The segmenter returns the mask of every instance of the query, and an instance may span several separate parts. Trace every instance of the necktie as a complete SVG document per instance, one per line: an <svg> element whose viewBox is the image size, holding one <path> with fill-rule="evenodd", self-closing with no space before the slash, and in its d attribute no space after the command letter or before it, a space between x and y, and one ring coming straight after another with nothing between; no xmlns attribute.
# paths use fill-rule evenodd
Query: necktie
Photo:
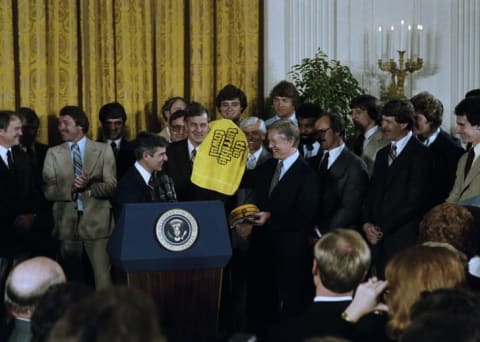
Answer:
<svg viewBox="0 0 480 342"><path fill-rule="evenodd" d="M270 195L273 190L278 183L280 179L281 172L283 167L283 161L279 161L276 168L270 185L269 194Z"/></svg>
<svg viewBox="0 0 480 342"><path fill-rule="evenodd" d="M325 175L327 173L328 169L329 156L329 152L327 150L323 155L322 159L319 165L318 170L321 175Z"/></svg>
<svg viewBox="0 0 480 342"><path fill-rule="evenodd" d="M311 158L313 155L313 150L314 148L312 144L306 144L305 147L305 151L304 155L305 159Z"/></svg>
<svg viewBox="0 0 480 342"><path fill-rule="evenodd" d="M81 175L82 173L82 162L81 155L79 147L75 142L71 147L73 156L73 160L74 176L77 177Z"/></svg>
<svg viewBox="0 0 480 342"><path fill-rule="evenodd" d="M190 155L191 159L190 157L192 163L194 162L196 155L197 152L196 149L193 149L191 153L191 157Z"/></svg>
<svg viewBox="0 0 480 342"><path fill-rule="evenodd" d="M110 144L115 155L116 155L118 151L117 150L117 145L114 140L113 142L112 140L111 144Z"/></svg>
<svg viewBox="0 0 480 342"><path fill-rule="evenodd" d="M13 161L12 154L11 150L8 150L7 153L7 161L9 170L13 172L14 170L14 165Z"/></svg>
<svg viewBox="0 0 480 342"><path fill-rule="evenodd" d="M393 143L392 142L388 155L388 162L389 166L391 165L396 158L397 156L397 146Z"/></svg>
<svg viewBox="0 0 480 342"><path fill-rule="evenodd" d="M246 166L248 170L253 170L255 168L256 164L256 160L255 155L251 154L250 153L247 160L247 164Z"/></svg>
<svg viewBox="0 0 480 342"><path fill-rule="evenodd" d="M465 166L464 173L464 179L466 178L471 168L475 156L475 152L473 147L469 150L468 154L467 159Z"/></svg>
<svg viewBox="0 0 480 342"><path fill-rule="evenodd" d="M423 143L424 143L424 145L428 147L429 145L429 138L426 138Z"/></svg>
<svg viewBox="0 0 480 342"><path fill-rule="evenodd" d="M154 201L158 200L155 190L155 179L153 173L152 173L149 179L148 185L150 194L150 198L153 202Z"/></svg>

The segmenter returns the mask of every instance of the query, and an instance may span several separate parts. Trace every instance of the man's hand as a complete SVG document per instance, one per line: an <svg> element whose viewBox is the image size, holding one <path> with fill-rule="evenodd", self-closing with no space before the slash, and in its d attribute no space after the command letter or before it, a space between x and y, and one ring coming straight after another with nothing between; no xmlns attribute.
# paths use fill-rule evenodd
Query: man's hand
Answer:
<svg viewBox="0 0 480 342"><path fill-rule="evenodd" d="M269 212L263 212L263 211L256 214L256 218L250 220L253 224L259 226L263 225L270 219L271 213Z"/></svg>
<svg viewBox="0 0 480 342"><path fill-rule="evenodd" d="M239 236L240 236L244 239L248 239L251 233L253 228L253 224L244 222L245 223L240 223L235 226L235 228Z"/></svg>
<svg viewBox="0 0 480 342"><path fill-rule="evenodd" d="M383 235L383 234L376 226L371 223L365 223L363 226L363 230L366 235L367 239L370 243L370 244L375 245L382 239Z"/></svg>
<svg viewBox="0 0 480 342"><path fill-rule="evenodd" d="M88 185L90 181L90 177L88 172L84 172L79 176L75 178L72 187L72 192L82 192Z"/></svg>

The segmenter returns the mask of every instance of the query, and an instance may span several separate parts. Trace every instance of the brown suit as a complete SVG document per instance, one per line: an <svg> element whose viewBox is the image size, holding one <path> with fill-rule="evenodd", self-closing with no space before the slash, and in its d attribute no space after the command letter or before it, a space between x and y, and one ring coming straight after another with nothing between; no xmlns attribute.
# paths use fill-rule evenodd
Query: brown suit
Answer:
<svg viewBox="0 0 480 342"><path fill-rule="evenodd" d="M460 159L458 163L455 182L449 196L446 200L446 202L457 203L461 201L480 196L480 158L478 158L474 161L468 174L464 180L464 171L468 153L465 153Z"/></svg>
<svg viewBox="0 0 480 342"><path fill-rule="evenodd" d="M87 138L85 145L85 149L83 161L83 172L87 171L90 175L90 183L82 194L83 208L83 213L79 214L77 210L77 203L71 191L72 184L74 179L73 164L70 148L67 142L49 149L46 156L43 173L45 197L49 200L54 201L53 209L54 223L54 234L61 242L61 253L66 259L78 257L84 248L90 260L94 273L97 288L106 286L110 283L109 270L110 265L106 251L106 244L113 228L113 223L110 199L115 191L116 183L116 173L115 158L111 147L106 144L92 141Z"/></svg>

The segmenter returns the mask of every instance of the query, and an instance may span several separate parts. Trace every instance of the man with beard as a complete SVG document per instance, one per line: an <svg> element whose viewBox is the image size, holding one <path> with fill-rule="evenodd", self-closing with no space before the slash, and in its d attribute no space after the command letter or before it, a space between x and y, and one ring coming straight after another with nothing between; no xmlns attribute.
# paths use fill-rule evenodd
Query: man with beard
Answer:
<svg viewBox="0 0 480 342"><path fill-rule="evenodd" d="M320 147L320 143L315 139L316 137L314 125L317 117L322 113L322 109L317 104L311 103L305 103L299 107L296 113L300 135L299 154L306 159L311 158L317 155L319 151Z"/></svg>
<svg viewBox="0 0 480 342"><path fill-rule="evenodd" d="M434 165L434 171L431 176L432 176L433 185L432 200L431 207L444 202L452 188L455 181L455 175L458 161L465 151L461 146L457 138L454 138L440 128L442 122L443 112L443 106L441 102L431 94L427 92L421 92L410 99L412 103L415 111L414 133L428 148L432 154Z"/></svg>
<svg viewBox="0 0 480 342"><path fill-rule="evenodd" d="M379 150L388 144L388 141L384 138L382 130L378 127L379 117L379 110L378 101L373 95L361 95L351 100L350 107L352 111L352 120L356 130L356 133L354 137L348 144L349 147L353 152L364 160L367 166L369 175L371 178L376 155Z"/></svg>
<svg viewBox="0 0 480 342"><path fill-rule="evenodd" d="M335 114L324 112L315 122L315 131L321 146L321 151L316 158L310 160L313 167L318 171L320 178L320 188L321 198L319 203L316 224L322 234L337 228L357 227L360 223L362 203L367 190L368 182L368 175L365 163L344 145L344 124L342 118Z"/></svg>
<svg viewBox="0 0 480 342"><path fill-rule="evenodd" d="M119 180L130 166L134 164L135 160L131 143L125 139L125 123L127 119L124 107L119 103L113 102L103 105L99 112L99 118L101 122L103 137L97 141L106 143L111 146L115 156L117 172L117 180Z"/></svg>

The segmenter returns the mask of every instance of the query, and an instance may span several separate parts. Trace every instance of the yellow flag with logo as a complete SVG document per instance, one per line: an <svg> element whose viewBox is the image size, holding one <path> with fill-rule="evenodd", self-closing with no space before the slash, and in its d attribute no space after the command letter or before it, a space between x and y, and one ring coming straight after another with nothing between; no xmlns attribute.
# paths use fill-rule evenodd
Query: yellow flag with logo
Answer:
<svg viewBox="0 0 480 342"><path fill-rule="evenodd" d="M248 148L246 136L243 132L232 120L226 119L220 119L210 123L210 131L200 146L195 157L191 179L192 183L200 187L216 191L223 194L230 195L234 194L237 190L245 170L246 162L248 154Z"/></svg>

